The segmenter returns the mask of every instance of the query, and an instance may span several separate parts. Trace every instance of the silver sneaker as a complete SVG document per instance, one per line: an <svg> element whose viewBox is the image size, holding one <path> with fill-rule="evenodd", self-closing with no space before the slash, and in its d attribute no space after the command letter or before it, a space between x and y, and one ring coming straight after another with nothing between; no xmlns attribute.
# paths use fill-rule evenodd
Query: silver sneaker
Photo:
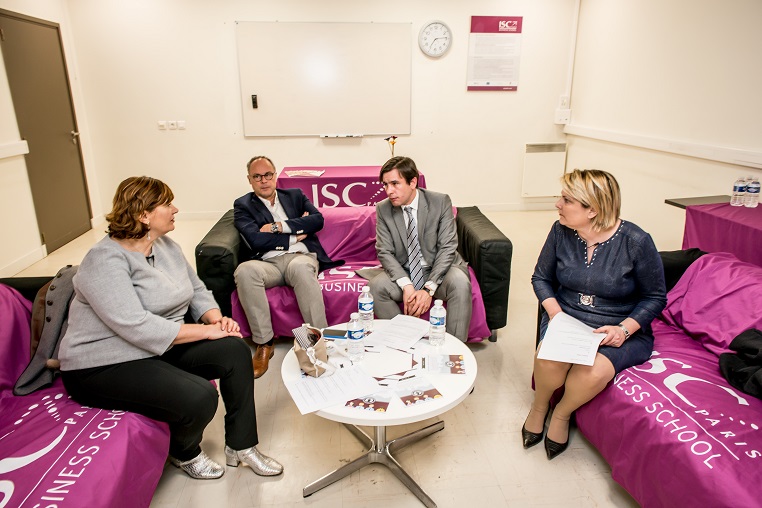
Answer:
<svg viewBox="0 0 762 508"><path fill-rule="evenodd" d="M283 473L283 466L274 459L264 455L255 446L244 450L236 451L225 445L226 462L228 466L236 467L242 462L249 465L255 473L261 476L275 476Z"/></svg>
<svg viewBox="0 0 762 508"><path fill-rule="evenodd" d="M181 469L191 477L197 479L215 479L219 478L224 474L225 470L222 466L212 460L202 451L199 455L192 459L187 461L181 461L170 456L169 459L172 464Z"/></svg>

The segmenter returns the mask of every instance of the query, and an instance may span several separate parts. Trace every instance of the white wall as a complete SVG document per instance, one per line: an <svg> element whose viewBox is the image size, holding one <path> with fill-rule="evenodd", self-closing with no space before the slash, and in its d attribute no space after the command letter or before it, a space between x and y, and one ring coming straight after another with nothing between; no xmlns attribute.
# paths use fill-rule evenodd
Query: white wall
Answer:
<svg viewBox="0 0 762 508"><path fill-rule="evenodd" d="M264 0L223 0L219 2L175 0L0 0L2 8L60 23L75 100L95 223L106 212L118 182L130 175L148 174L165 180L173 189L182 215L215 218L247 190L244 164L253 154L267 154L280 166L301 165L382 164L391 154L382 136L348 140L322 140L318 138L243 138L234 30L235 20L274 21L412 22L414 38L425 20L440 19L448 23L455 34L453 46L444 58L432 61L414 49L413 62L412 135L398 138L395 153L412 156L426 175L428 186L449 192L457 205L474 204L496 209L548 206L547 200L521 200L520 193L524 143L563 141L562 128L553 124L553 112L566 82L573 0L534 0L453 2L389 0L385 2L286 0L277 3ZM524 16L519 92L465 92L466 59L471 15ZM158 131L157 120L186 120L186 131ZM33 221L25 221L24 227L37 228ZM0 268L8 263L0 252Z"/></svg>
<svg viewBox="0 0 762 508"><path fill-rule="evenodd" d="M612 136L629 143L677 150L679 154L574 135L569 137L567 168L596 168L610 171L619 179L623 194L623 217L637 223L653 236L659 249L681 249L685 212L663 202L668 198L729 194L735 179L742 175L762 175L759 169L726 162L735 159L756 160L762 168L762 100L758 97L762 86L762 67L759 63L762 52L762 30L757 26L762 18L762 3L756 0L735 0L722 3L721 9L715 2L688 0L582 0L571 98L572 120L567 132L593 130L593 136ZM706 155L725 161L703 159Z"/></svg>
<svg viewBox="0 0 762 508"><path fill-rule="evenodd" d="M563 141L568 137L553 122L554 111L567 80L575 0L523 0L447 2L433 0L372 2L368 1L252 0L0 0L2 8L60 23L80 130L91 200L96 221L108 210L116 184L129 175L148 174L165 180L174 189L182 215L215 218L246 190L244 162L254 154L265 153L279 165L380 164L390 156L386 142L376 137L346 140L322 140L318 138L243 138L242 131L234 27L235 20L412 22L414 35L425 21L438 18L450 24L455 36L453 47L443 59L431 60L414 48L413 63L412 135L399 138L395 153L412 156L426 174L428 186L449 192L457 205L477 204L491 210L550 207L547 201L520 198L524 143ZM711 38L714 59L705 62L710 77L727 44L733 46L733 61L747 61L753 89L762 90L762 66L757 65L761 45L727 34L746 34L749 21L762 19L757 0L735 0L722 4L722 35L696 34L695 25L711 26L719 17L711 2L641 0L582 0L572 104L573 124L626 98L613 76L601 75L596 52L606 49L607 37L634 32L628 48L633 65L642 66L642 76L654 76L669 66L650 66L652 49L638 53L642 40L655 34L673 41L662 46L677 51L675 63L698 42ZM736 175L755 172L747 168L571 136L567 167L597 167L614 172L624 185L624 215L653 233L659 248L679 248L684 213L663 204L664 198L727 193ZM524 16L519 92L465 92L469 21L471 15ZM16 176L0 190L14 216L0 215L3 231L17 231L18 252L9 257L7 248L0 249L0 271L39 246L28 187L21 176L22 158L1 163L14 165ZM733 96L732 79L710 81L701 97L712 105L711 111L722 111L722 101ZM635 87L648 103L685 108L679 100L657 87ZM17 141L13 120L1 103L0 142ZM158 131L157 120L186 120L187 131ZM750 142L762 139L755 131L742 137L747 149ZM0 74L0 100L8 94L5 78ZM645 134L665 135L646 123ZM658 25L639 24L652 16L659 19ZM732 123L732 111L724 119Z"/></svg>
<svg viewBox="0 0 762 508"><path fill-rule="evenodd" d="M349 21L412 22L415 38L422 23L435 17L448 22L454 33L454 44L449 54L438 60L427 59L415 48L413 58L412 135L398 138L395 153L412 156L426 175L429 186L449 192L457 205L477 203L497 207L521 207L520 191L523 144L528 141L556 141L564 138L560 127L553 124L553 110L565 81L573 2L556 0L499 2L479 0L473 2L409 1L366 2L293 0L280 2L256 1L189 2L184 0L147 1L79 0L68 4L91 130L89 134L100 179L99 189L104 203L120 180L135 173L146 173L167 180L177 195L176 203L183 212L217 215L247 190L244 164L253 154L268 154L278 166L338 164L382 164L391 154L382 136L348 140L322 140L318 138L243 138L234 26L236 20L273 21ZM468 93L464 90L470 15L524 15L524 37L519 92ZM187 131L158 131L156 121L181 118L187 122ZM299 122L299 111L293 111L293 122Z"/></svg>

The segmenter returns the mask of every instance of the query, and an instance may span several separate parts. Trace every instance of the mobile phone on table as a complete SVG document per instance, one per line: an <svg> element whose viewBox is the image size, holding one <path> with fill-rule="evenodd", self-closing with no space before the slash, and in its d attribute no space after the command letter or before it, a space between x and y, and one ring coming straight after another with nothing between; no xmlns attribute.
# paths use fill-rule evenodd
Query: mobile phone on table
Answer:
<svg viewBox="0 0 762 508"><path fill-rule="evenodd" d="M337 338L341 339L346 337L346 330L340 329L325 328L322 332L324 338Z"/></svg>

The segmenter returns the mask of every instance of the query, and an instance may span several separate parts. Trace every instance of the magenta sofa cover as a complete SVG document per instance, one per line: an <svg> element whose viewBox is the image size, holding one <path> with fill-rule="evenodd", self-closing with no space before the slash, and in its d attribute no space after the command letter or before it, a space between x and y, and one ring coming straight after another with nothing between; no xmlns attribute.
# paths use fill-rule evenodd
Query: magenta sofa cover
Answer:
<svg viewBox="0 0 762 508"><path fill-rule="evenodd" d="M375 245L376 218L375 207L338 207L319 209L325 218L324 227L317 235L330 258L345 260L346 264L337 268L326 270L320 273L318 279L322 288L328 325L347 322L351 313L357 311L357 298L367 281L356 274L355 270L371 267L380 267L376 254ZM285 286L267 289L266 293L270 306L274 334L278 336L293 336L292 329L301 326L302 320L293 289ZM469 342L481 341L491 334L486 321L486 315L481 292L473 270L469 267L472 286L472 301L473 311L469 331ZM240 325L243 336L250 336L251 332L236 291L231 295L232 316ZM428 320L428 313L421 317Z"/></svg>
<svg viewBox="0 0 762 508"><path fill-rule="evenodd" d="M750 328L762 329L762 267L742 262L729 254L707 254L693 263L669 293L667 307L653 325L655 336L654 352L647 363L622 371L601 394L576 412L578 428L612 467L612 476L644 507L710 506L715 507L758 507L762 505L762 400L733 389L722 376L719 369L719 356L736 335Z"/></svg>
<svg viewBox="0 0 762 508"><path fill-rule="evenodd" d="M30 317L31 303L11 288L0 284L0 410L0 507L98 507L148 507L166 462L169 443L169 430L167 425L136 414L85 407L73 401L66 392L59 377L51 386L22 397L13 395L12 387L30 360Z"/></svg>

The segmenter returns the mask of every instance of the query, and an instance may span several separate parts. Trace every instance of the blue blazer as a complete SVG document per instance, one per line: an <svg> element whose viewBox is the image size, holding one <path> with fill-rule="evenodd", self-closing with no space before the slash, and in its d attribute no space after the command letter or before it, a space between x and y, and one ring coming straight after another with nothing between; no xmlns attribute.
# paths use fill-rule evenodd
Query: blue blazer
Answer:
<svg viewBox="0 0 762 508"><path fill-rule="evenodd" d="M260 233L260 227L275 222L271 213L253 191L239 198L234 203L234 223L244 242L251 251L251 259L261 259L266 252L273 250L288 251L290 234ZM316 253L321 271L345 264L343 260L334 261L330 259L315 234L322 229L324 224L323 216L304 194L300 189L276 189L278 199L289 218L286 222L294 235L307 234L303 242L309 251Z"/></svg>

